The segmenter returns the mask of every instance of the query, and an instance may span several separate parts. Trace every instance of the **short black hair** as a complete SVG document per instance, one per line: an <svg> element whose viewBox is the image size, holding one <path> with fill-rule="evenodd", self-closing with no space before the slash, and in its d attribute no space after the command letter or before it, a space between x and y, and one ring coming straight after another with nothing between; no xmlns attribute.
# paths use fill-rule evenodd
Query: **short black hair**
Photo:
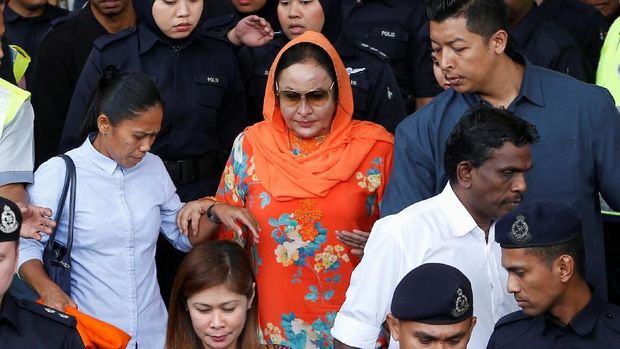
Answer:
<svg viewBox="0 0 620 349"><path fill-rule="evenodd" d="M462 17L466 19L468 31L480 35L487 39L499 30L507 30L508 26L507 8L503 0L429 0L427 4L427 14L430 21L441 22L449 18L455 18Z"/></svg>
<svg viewBox="0 0 620 349"><path fill-rule="evenodd" d="M576 270L580 277L585 278L585 259L586 257L582 232L581 232L573 238L569 240L556 245L540 247L532 247L524 249L526 254L534 255L540 259L548 268L551 268L556 259L563 255L568 255L572 257L574 261Z"/></svg>
<svg viewBox="0 0 620 349"><path fill-rule="evenodd" d="M516 116L509 111L484 105L479 105L467 111L451 132L447 140L444 155L444 166L446 174L451 182L455 182L457 178L457 165L464 161L468 161L476 168L482 165L490 156L492 151L502 147L504 143L508 142L518 147L530 144L536 143L539 137L535 126Z"/></svg>
<svg viewBox="0 0 620 349"><path fill-rule="evenodd" d="M98 132L97 120L100 114L105 114L108 118L113 127L124 120L136 118L138 114L158 105L163 107L163 102L158 87L154 81L150 76L140 73L118 73L113 67L109 67L104 70L104 76L100 79L98 88L91 99L84 122L82 126L82 139L92 132Z"/></svg>

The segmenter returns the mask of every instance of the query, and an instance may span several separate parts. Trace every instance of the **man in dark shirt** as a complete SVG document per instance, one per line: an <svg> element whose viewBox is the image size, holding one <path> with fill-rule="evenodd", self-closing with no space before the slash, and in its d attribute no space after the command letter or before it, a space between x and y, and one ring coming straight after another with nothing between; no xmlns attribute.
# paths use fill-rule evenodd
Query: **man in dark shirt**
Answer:
<svg viewBox="0 0 620 349"><path fill-rule="evenodd" d="M522 310L508 315L499 320L488 345L488 349L511 348L563 348L567 347L584 349L616 347L620 341L620 309L594 296L584 278L585 266L583 261L591 256L584 256L581 223L577 213L563 205L555 203L540 202L523 206L502 217L497 223L495 238L502 248L502 264L508 272L508 292L512 293Z"/></svg>
<svg viewBox="0 0 620 349"><path fill-rule="evenodd" d="M534 64L570 75L581 80L585 80L585 73L580 48L570 36L553 23L543 19L537 6L533 0L504 0L508 8L509 33L514 40L518 49L528 60Z"/></svg>
<svg viewBox="0 0 620 349"><path fill-rule="evenodd" d="M91 0L87 6L75 14L53 22L51 30L42 42L39 52L39 62L35 68L35 76L30 88L32 95L32 102L36 116L34 133L35 143L35 167L58 153L58 147L70 101L82 69L92 48L94 40L104 35L117 32L134 25L136 20L131 0L120 0L115 7L108 7L103 0Z"/></svg>
<svg viewBox="0 0 620 349"><path fill-rule="evenodd" d="M411 112L429 102L431 98L440 93L441 89L435 81L432 71L432 62L430 58L430 45L426 28L428 22L425 11L425 5L423 0L343 0L343 25L347 35L378 49L387 55L408 108Z"/></svg>
<svg viewBox="0 0 620 349"><path fill-rule="evenodd" d="M596 70L599 60L600 51L609 25L604 17L592 7L577 0L537 0L541 16L548 21L552 22L572 36L581 49L587 76L586 77L587 82L594 82Z"/></svg>
<svg viewBox="0 0 620 349"><path fill-rule="evenodd" d="M480 103L508 109L537 127L542 140L532 148L533 167L528 176L529 191L523 202L545 199L565 203L583 215L585 246L589 256L586 262L587 278L595 287L597 293L606 299L607 289L603 234L598 195L599 191L613 210L620 208L620 117L609 93L600 87L583 83L566 75L535 66L513 52L506 29L505 5L502 0L430 0L429 5L430 31L434 55L451 87L438 96L428 105L402 122L396 132L393 168L382 205L382 216L393 214L414 203L438 194L448 181L442 164L446 138L466 110ZM506 172L507 179L514 174Z"/></svg>
<svg viewBox="0 0 620 349"><path fill-rule="evenodd" d="M32 76L32 72L36 64L38 50L44 36L49 29L51 22L55 19L66 15L69 12L52 5L48 5L46 0L10 0L4 11L4 15L6 30L6 34L9 44L14 44L19 46L30 56L31 60L29 67L26 71L26 84L30 83Z"/></svg>
<svg viewBox="0 0 620 349"><path fill-rule="evenodd" d="M13 202L0 197L0 341L2 348L73 349L83 349L84 345L77 331L75 318L51 308L26 300L19 300L15 298L7 291L11 283L18 257L18 245L22 219L19 208Z"/></svg>

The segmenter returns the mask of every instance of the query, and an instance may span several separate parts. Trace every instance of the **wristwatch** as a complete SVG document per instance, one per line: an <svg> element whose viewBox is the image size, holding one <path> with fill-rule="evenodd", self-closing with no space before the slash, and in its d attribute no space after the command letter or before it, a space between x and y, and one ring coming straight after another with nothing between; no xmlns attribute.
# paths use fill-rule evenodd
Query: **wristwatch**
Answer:
<svg viewBox="0 0 620 349"><path fill-rule="evenodd" d="M220 224L222 223L218 216L214 214L212 210L214 206L215 206L220 203L218 202L214 202L207 210L206 215L207 213L207 218L212 222L216 224Z"/></svg>

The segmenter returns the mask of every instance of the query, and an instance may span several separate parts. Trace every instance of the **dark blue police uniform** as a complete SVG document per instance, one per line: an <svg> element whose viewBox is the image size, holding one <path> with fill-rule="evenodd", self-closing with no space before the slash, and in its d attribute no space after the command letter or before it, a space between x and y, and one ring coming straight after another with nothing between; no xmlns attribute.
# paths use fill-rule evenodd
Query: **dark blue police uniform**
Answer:
<svg viewBox="0 0 620 349"><path fill-rule="evenodd" d="M59 153L59 144L70 101L81 72L96 39L104 35L109 34L94 16L89 5L85 8L70 15L54 20L51 24L51 29L42 42L38 53L40 58L36 64L32 65L35 72L29 89L32 93L31 101L36 115L34 126L35 150L35 162L37 166Z"/></svg>
<svg viewBox="0 0 620 349"><path fill-rule="evenodd" d="M39 16L27 18L21 16L14 11L8 6L4 6L4 15L6 34L9 43L17 45L26 51L31 58L31 62L26 72L26 80L29 84L37 60L39 47L45 35L50 27L50 23L55 19L67 15L69 12L58 7L46 4L43 14Z"/></svg>
<svg viewBox="0 0 620 349"><path fill-rule="evenodd" d="M558 348L592 349L617 348L620 344L620 308L594 297L575 317L567 326L562 326L553 321L550 315L546 313L533 317L527 316L521 311L507 315L499 320L488 344L487 349Z"/></svg>
<svg viewBox="0 0 620 349"><path fill-rule="evenodd" d="M586 74L584 67L581 50L572 37L554 24L542 18L540 14L540 10L535 4L528 13L517 23L510 27L509 34L515 41L518 49L528 60L534 64L570 75L581 80L585 80Z"/></svg>
<svg viewBox="0 0 620 349"><path fill-rule="evenodd" d="M405 101L411 95L415 97L433 97L442 91L434 78L432 67L430 39L427 31L420 32L428 21L426 14L425 4L423 0L342 0L344 24L343 25L347 35L378 49L388 56Z"/></svg>
<svg viewBox="0 0 620 349"><path fill-rule="evenodd" d="M150 151L163 159L183 202L214 194L217 187L222 170L235 137L246 127L245 92L239 74L235 56L228 44L216 38L204 35L195 30L184 40L171 40L159 31L152 16L151 2L134 1L134 7L139 17L139 25L110 36L103 37L95 41L94 47L77 84L66 119L60 147L62 151L75 147L83 141L80 128L86 113L88 102L105 69L112 67L121 72L140 72L153 76L160 90L164 103L164 113L161 129Z"/></svg>
<svg viewBox="0 0 620 349"><path fill-rule="evenodd" d="M572 37L582 50L583 54L584 64L587 73L586 82L594 82L596 70L598 63L603 42L609 26L606 20L599 11L588 5L577 0L544 0L540 6L541 16L545 19L552 22L562 29Z"/></svg>
<svg viewBox="0 0 620 349"><path fill-rule="evenodd" d="M18 300L7 292L2 299L2 303L0 311L0 347L8 349L28 348L47 349L80 349L85 347L77 331L75 318L51 308L36 303L28 300Z"/></svg>
<svg viewBox="0 0 620 349"><path fill-rule="evenodd" d="M342 13L341 4L334 0L321 0L325 21L322 32L336 49L348 71L353 92L354 104L354 118L360 120L368 120L384 126L388 131L393 132L398 124L407 114L397 81L389 64L389 58L380 51L364 43L349 40L342 30ZM252 122L262 121L262 107L268 72L279 50L288 42L288 38L280 32L269 44L255 48L242 48L238 55L242 72L243 78L248 88L248 112Z"/></svg>

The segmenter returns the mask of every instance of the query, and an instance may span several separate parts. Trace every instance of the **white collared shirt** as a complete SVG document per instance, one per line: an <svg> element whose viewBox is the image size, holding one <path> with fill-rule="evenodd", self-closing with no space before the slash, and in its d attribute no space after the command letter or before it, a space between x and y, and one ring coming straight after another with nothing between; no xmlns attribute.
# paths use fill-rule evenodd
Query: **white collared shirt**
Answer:
<svg viewBox="0 0 620 349"><path fill-rule="evenodd" d="M507 273L501 266L501 248L494 240L494 223L490 230L487 244L484 234L448 184L439 195L412 205L397 214L385 217L375 223L364 251L364 256L352 275L351 282L346 294L346 299L337 316L331 332L334 338L350 346L362 348L373 348L381 327L389 312L393 294L396 286L407 273L419 265L430 262L447 264L456 267L468 277L472 285L474 314L477 320L468 348L472 349L485 348L493 331L494 325L501 317L518 309L513 297L506 291ZM398 342L391 340L389 348L398 348Z"/></svg>

